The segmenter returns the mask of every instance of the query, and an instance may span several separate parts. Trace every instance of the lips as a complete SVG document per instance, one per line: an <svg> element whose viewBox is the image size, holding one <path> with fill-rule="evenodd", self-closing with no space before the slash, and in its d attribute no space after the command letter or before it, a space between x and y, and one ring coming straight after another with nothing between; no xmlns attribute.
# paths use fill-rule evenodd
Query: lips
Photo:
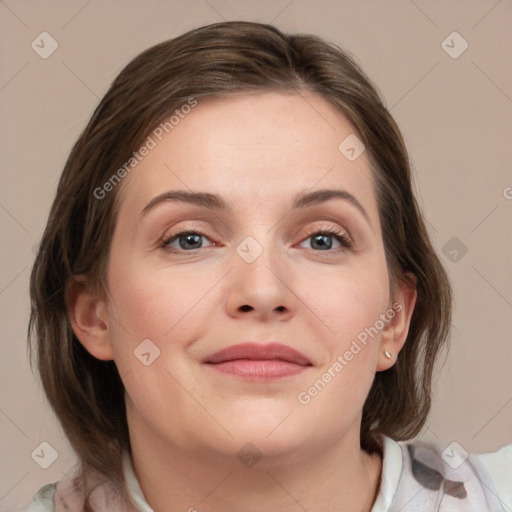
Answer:
<svg viewBox="0 0 512 512"><path fill-rule="evenodd" d="M251 382L267 382L279 380L287 377L291 378L309 370L313 365L304 354L288 346L275 342L263 345L250 342L231 346L207 356L203 361L205 367L217 374L222 374L230 378L236 378Z"/></svg>
<svg viewBox="0 0 512 512"><path fill-rule="evenodd" d="M306 356L297 350L280 343L274 342L263 345L251 342L230 346L206 357L202 362L206 364L219 364L239 360L267 361L274 360L291 363L302 366L312 366L312 364Z"/></svg>

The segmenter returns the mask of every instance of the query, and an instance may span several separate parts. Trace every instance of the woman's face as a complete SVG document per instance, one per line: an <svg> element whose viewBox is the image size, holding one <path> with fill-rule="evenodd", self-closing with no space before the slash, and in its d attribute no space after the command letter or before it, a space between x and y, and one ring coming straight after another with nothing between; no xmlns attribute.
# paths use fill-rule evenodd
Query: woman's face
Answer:
<svg viewBox="0 0 512 512"><path fill-rule="evenodd" d="M227 99L202 100L167 133L151 136L156 144L123 181L117 223L111 249L107 277L109 295L105 317L107 344L125 384L128 416L132 437L142 436L188 451L203 450L213 456L234 456L249 442L267 456L324 449L345 436L358 441L362 408L376 372L387 368L395 362L382 357L383 349L397 352L401 346L389 331L400 315L391 298L376 200L367 155L351 140L338 146L355 131L348 121L322 98L311 94L295 95L267 92ZM309 364L251 361L211 364L203 361L217 351L247 342L263 345L279 343L302 353ZM164 195L177 192L215 195L215 202L175 200ZM321 189L343 194L314 195Z"/></svg>

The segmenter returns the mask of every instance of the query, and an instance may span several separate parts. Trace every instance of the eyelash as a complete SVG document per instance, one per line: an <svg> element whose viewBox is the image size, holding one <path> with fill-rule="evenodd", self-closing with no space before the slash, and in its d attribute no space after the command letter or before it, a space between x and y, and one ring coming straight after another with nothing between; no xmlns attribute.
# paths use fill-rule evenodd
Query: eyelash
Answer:
<svg viewBox="0 0 512 512"><path fill-rule="evenodd" d="M340 243L342 247L334 250L330 249L325 251L310 249L316 252L332 254L334 252L346 251L352 249L353 243L347 234L336 229L332 228L326 228L324 229L318 229L309 233L303 240L304 241L316 235L323 234L332 236ZM196 230L187 230L178 232L166 237L163 237L160 242L160 247L170 253L193 253L202 248L194 249L188 251L184 250L178 250L174 248L170 248L169 244L182 236L194 234L210 239L208 236Z"/></svg>

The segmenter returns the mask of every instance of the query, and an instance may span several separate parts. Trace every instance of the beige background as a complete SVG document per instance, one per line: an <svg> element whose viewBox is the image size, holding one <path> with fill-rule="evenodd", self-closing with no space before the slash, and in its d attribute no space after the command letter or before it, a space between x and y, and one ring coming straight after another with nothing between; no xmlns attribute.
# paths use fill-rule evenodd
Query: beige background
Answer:
<svg viewBox="0 0 512 512"><path fill-rule="evenodd" d="M435 244L451 276L455 294L452 350L439 376L431 418L421 436L447 445L454 440L471 452L493 451L512 440L512 265L512 180L511 169L512 81L510 59L512 32L512 1L465 1L269 1L202 0L180 1L6 1L0 3L1 64L0 87L1 134L0 227L1 388L0 395L0 510L17 510L41 485L61 479L74 459L27 363L25 336L29 306L27 286L34 247L40 238L65 158L99 100L122 67L139 52L153 44L203 24L238 19L275 23L281 29L314 33L327 38L351 51L380 89L401 128L412 157L418 194ZM41 469L30 455L43 440L53 445L59 457L48 469ZM30 45L45 30L58 42L58 48L47 60L40 57ZM457 58L450 57L441 44L455 30L470 46ZM452 53L461 49L462 40L447 39ZM458 249L458 261L453 261L453 248ZM460 243L468 249L461 258Z"/></svg>

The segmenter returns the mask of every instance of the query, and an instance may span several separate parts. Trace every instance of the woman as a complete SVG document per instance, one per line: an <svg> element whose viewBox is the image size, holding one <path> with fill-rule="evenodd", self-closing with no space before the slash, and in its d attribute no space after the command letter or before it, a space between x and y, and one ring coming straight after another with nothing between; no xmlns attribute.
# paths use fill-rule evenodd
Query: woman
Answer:
<svg viewBox="0 0 512 512"><path fill-rule="evenodd" d="M433 248L412 191L409 161L400 132L367 77L344 51L311 35L286 35L272 26L245 22L227 22L203 27L149 49L130 62L115 80L74 147L63 172L31 278L32 311L30 329L35 334L38 366L46 393L79 459L77 472L40 490L27 510L281 511L508 510L511 488L502 481L512 465L512 445L485 456L468 455L456 442L447 448L410 440L419 433L430 411L432 369L449 336L452 294L447 276Z"/></svg>

